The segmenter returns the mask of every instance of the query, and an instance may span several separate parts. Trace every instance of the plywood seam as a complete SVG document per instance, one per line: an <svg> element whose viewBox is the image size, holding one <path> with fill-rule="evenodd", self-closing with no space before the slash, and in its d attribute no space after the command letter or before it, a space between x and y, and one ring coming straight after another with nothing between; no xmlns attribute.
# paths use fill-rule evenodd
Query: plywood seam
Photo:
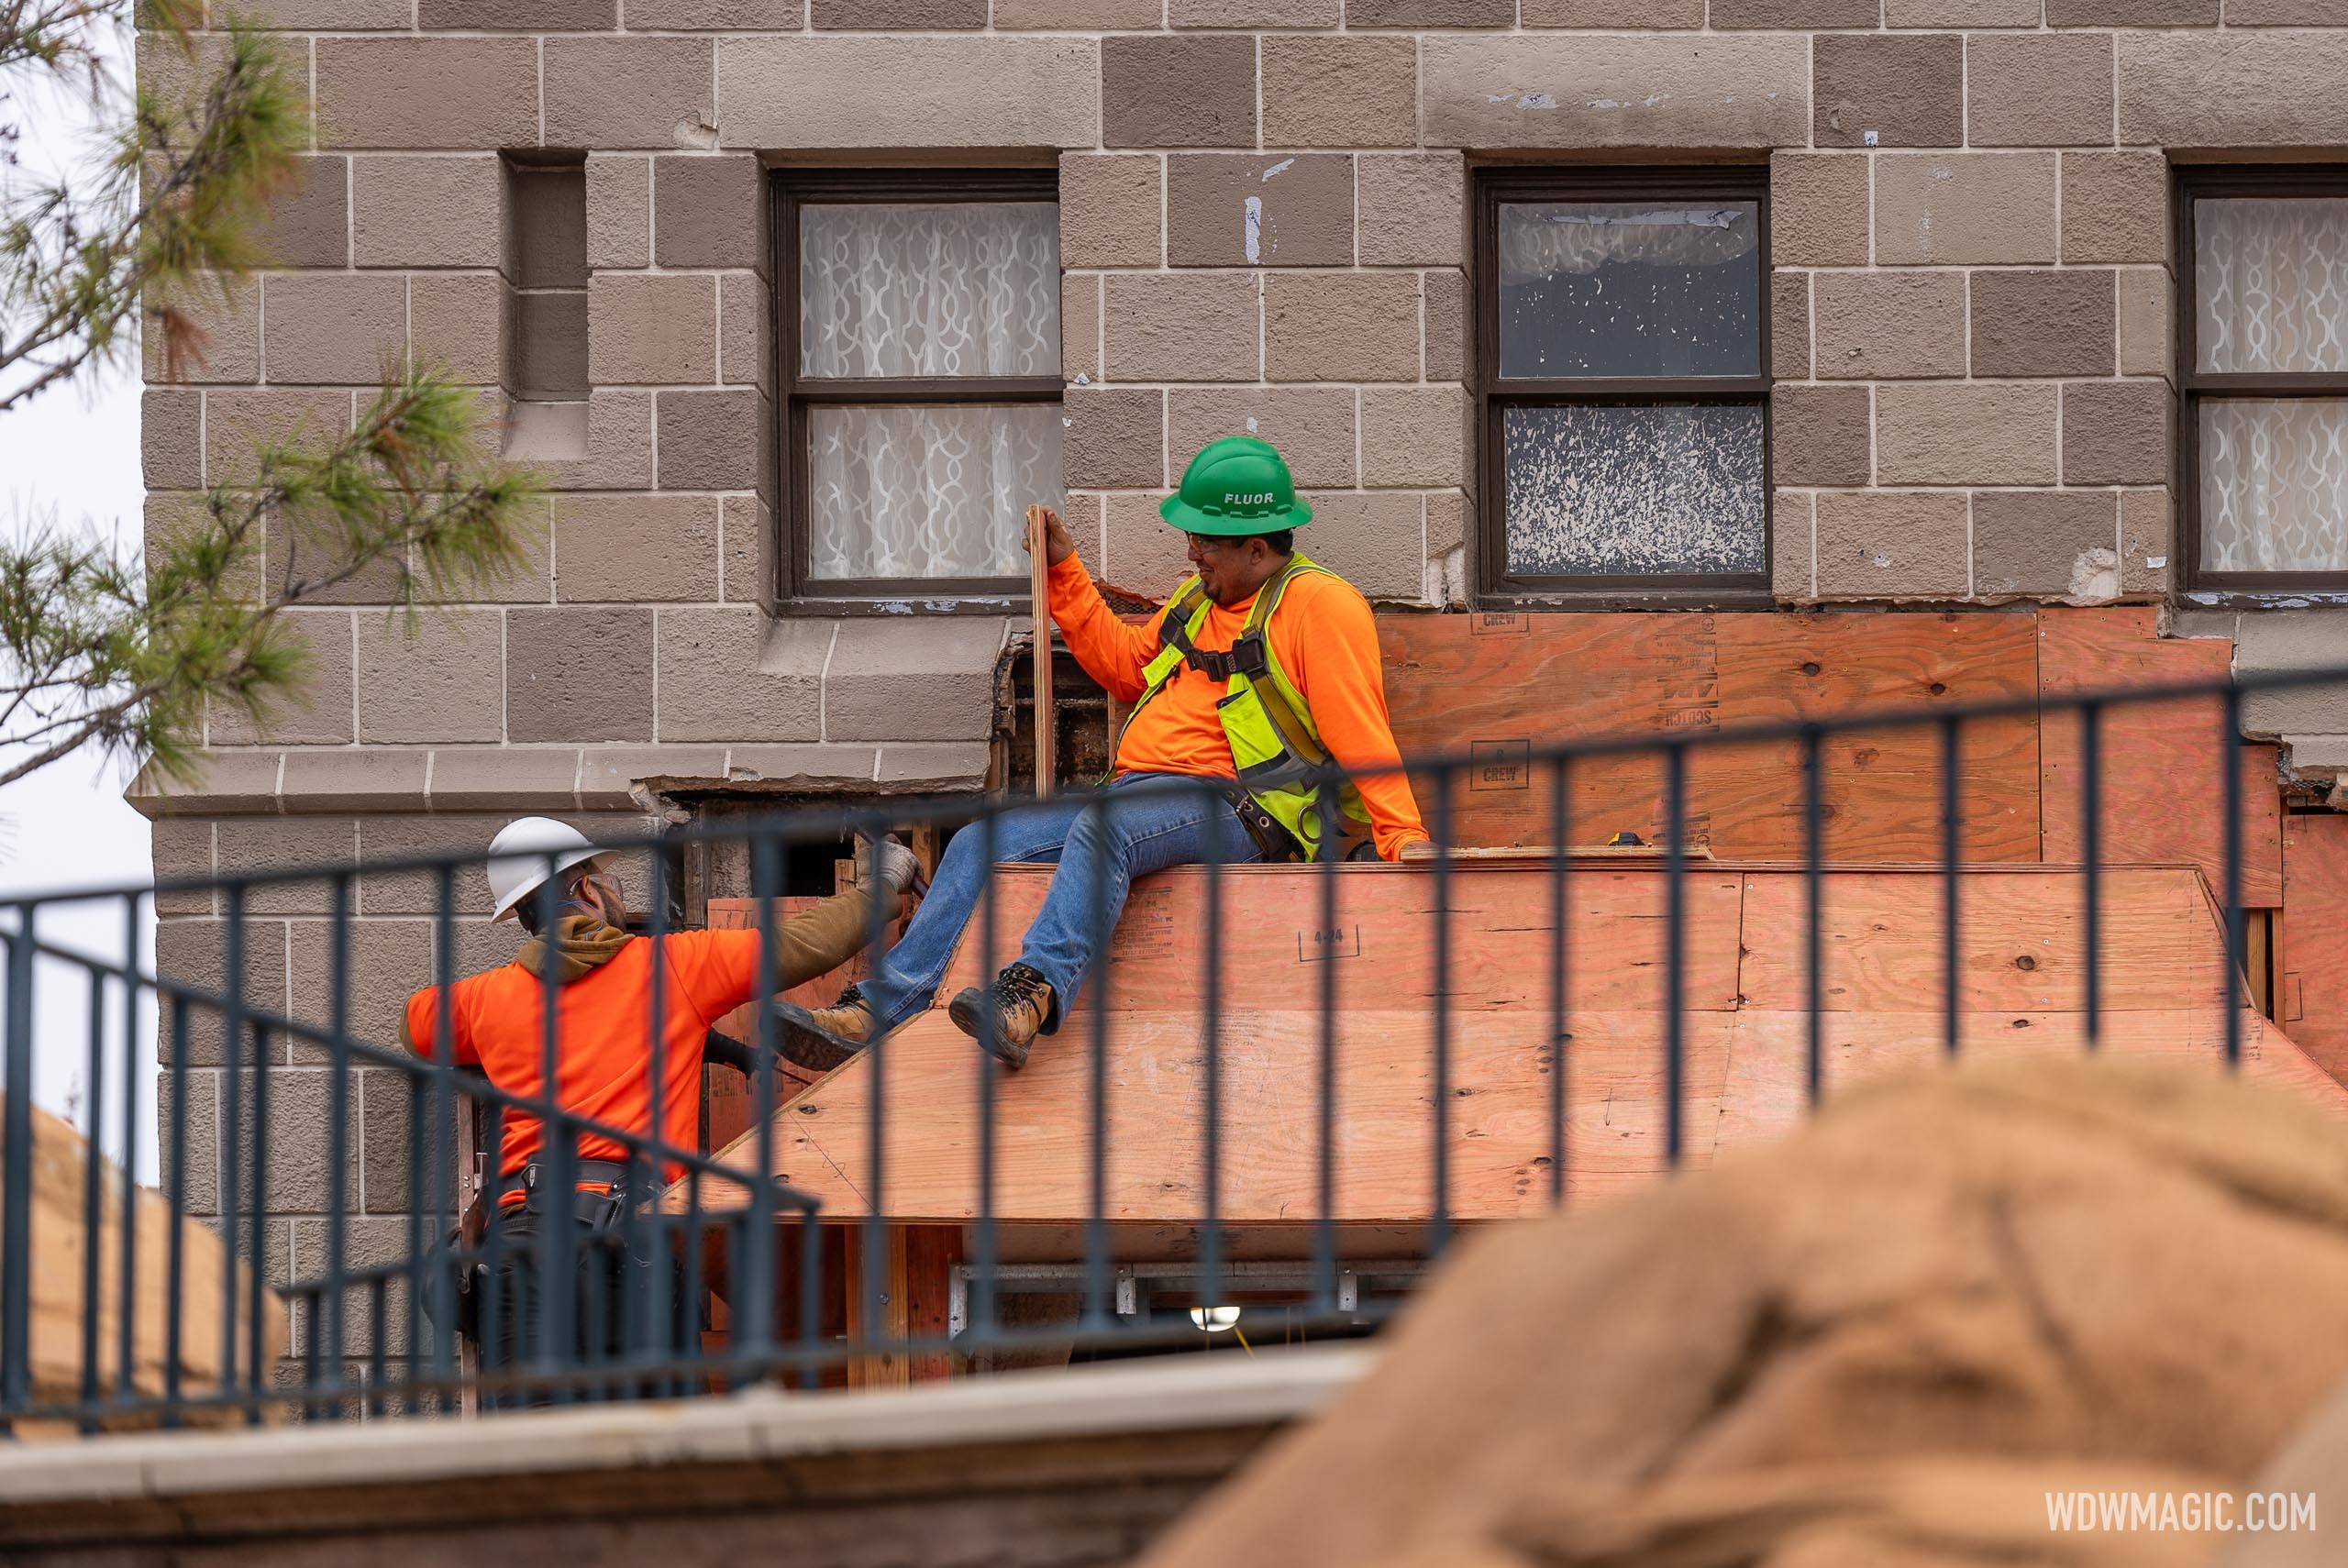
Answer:
<svg viewBox="0 0 2348 1568"><path fill-rule="evenodd" d="M2037 694L2040 705L2038 716L2030 726L2032 755L2032 776L2037 785L2031 795L2037 818L2037 862L2046 863L2045 754L2043 726L2046 695L2043 654L2045 627L2043 609L2034 609L2032 613L2031 662L2032 689Z"/></svg>

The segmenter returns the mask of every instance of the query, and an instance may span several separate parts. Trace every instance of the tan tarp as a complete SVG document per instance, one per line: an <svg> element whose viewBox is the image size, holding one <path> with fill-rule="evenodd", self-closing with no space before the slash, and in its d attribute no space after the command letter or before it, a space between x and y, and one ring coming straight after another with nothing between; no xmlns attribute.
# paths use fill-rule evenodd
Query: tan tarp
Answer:
<svg viewBox="0 0 2348 1568"><path fill-rule="evenodd" d="M1935 1072L1852 1094L1789 1142L1592 1212L1499 1228L1474 1239L1397 1329L1379 1373L1211 1498L1146 1560L1149 1568L1956 1568L1960 1565L2209 1563L2217 1537L2050 1530L2048 1491L2242 1489L2348 1366L2348 1135L2319 1110L2207 1070L2065 1058Z"/></svg>
<svg viewBox="0 0 2348 1568"><path fill-rule="evenodd" d="M71 1127L38 1109L34 1110L34 1200L31 1218L32 1293L31 1342L35 1401L43 1404L81 1399L85 1359L82 1318L87 1241L84 1202L87 1145ZM197 1400L218 1391L226 1255L218 1234L198 1220L183 1219L183 1291L179 1359L182 1396ZM152 1189L138 1190L135 1226L133 1382L140 1397L156 1397L163 1391L171 1215L168 1204ZM117 1380L121 1290L122 1198L120 1168L102 1161L103 1202L100 1237L98 1366L101 1389L111 1395ZM286 1310L271 1292L263 1316L263 1386L286 1346ZM238 1260L238 1354L243 1357L252 1308L249 1264ZM216 1408L188 1411L188 1425L223 1424L242 1419L242 1412ZM127 1418L109 1425L148 1424ZM32 1428L33 1436L56 1429Z"/></svg>

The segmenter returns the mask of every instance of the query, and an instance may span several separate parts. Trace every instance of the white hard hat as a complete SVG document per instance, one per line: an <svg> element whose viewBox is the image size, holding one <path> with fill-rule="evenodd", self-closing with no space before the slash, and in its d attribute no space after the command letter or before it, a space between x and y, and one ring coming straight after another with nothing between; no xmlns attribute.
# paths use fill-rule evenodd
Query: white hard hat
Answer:
<svg viewBox="0 0 2348 1568"><path fill-rule="evenodd" d="M511 919L517 905L545 881L550 867L559 873L584 862L594 862L599 869L604 857L578 829L543 816L527 816L507 823L491 841L492 856L485 868L493 902L492 922Z"/></svg>

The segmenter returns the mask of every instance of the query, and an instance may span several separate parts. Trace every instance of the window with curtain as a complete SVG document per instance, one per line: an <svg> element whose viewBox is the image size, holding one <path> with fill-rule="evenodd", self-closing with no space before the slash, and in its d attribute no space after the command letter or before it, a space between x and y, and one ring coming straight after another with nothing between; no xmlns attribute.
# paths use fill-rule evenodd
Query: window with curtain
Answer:
<svg viewBox="0 0 2348 1568"><path fill-rule="evenodd" d="M2189 307L2179 314L2192 586L2221 593L2348 587L2348 171L2270 169L2182 171L2180 178Z"/></svg>
<svg viewBox="0 0 2348 1568"><path fill-rule="evenodd" d="M1482 588L1488 598L1603 602L1675 594L1693 602L1766 599L1767 585L1766 173L1722 171L1488 171L1479 179L1478 395L1483 419Z"/></svg>
<svg viewBox="0 0 2348 1568"><path fill-rule="evenodd" d="M781 300L786 447L785 597L825 599L998 599L1024 592L1027 562L1019 542L1026 506L1062 503L1058 223L1055 176L1041 172L782 174L776 216L786 255Z"/></svg>

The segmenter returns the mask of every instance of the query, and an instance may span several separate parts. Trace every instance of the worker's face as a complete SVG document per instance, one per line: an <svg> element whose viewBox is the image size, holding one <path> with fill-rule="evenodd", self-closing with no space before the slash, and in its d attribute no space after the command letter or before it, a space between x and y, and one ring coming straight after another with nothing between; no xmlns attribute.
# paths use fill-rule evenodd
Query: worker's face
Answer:
<svg viewBox="0 0 2348 1568"><path fill-rule="evenodd" d="M1275 571L1277 558L1261 537L1225 537L1191 533L1187 556L1209 598L1217 605L1228 607L1249 599Z"/></svg>

